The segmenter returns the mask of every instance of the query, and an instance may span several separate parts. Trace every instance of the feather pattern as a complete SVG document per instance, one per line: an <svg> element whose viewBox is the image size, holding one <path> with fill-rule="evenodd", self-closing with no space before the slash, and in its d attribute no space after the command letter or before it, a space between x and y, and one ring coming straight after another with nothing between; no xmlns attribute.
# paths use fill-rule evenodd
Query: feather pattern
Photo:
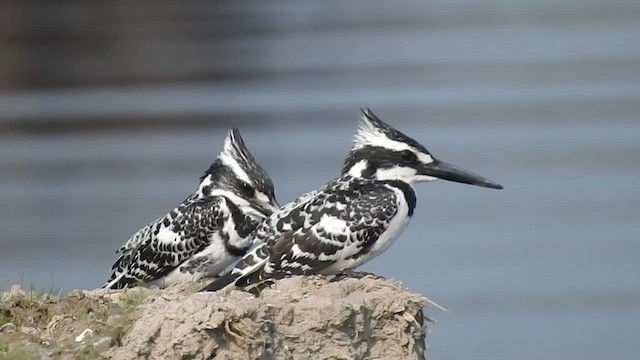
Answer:
<svg viewBox="0 0 640 360"><path fill-rule="evenodd" d="M268 175L257 163L246 147L237 129L232 129L226 139L224 149L201 178L198 189L173 210L139 230L116 252L119 256L112 267L111 277L103 287L108 288L119 288L151 284L163 287L174 283L197 280L203 277L216 276L251 248L254 240L250 236L260 222L277 208L272 182Z"/></svg>
<svg viewBox="0 0 640 360"><path fill-rule="evenodd" d="M255 233L256 243L260 244L236 264L230 275L213 283L205 289L210 291L219 289L233 282L240 287L247 287L267 279L276 279L290 275L304 275L322 273L336 273L356 267L368 261L383 251L397 238L396 233L401 230L415 206L415 194L409 186L404 192L392 182L380 182L369 179L353 177L347 174L332 181L319 190L306 194L281 209L259 225ZM398 218L399 212L405 212Z"/></svg>
<svg viewBox="0 0 640 360"><path fill-rule="evenodd" d="M436 159L420 143L383 122L367 109L362 111L362 118L351 149L344 162L341 176L315 191L302 196L273 214L258 226L254 235L256 244L260 244L241 259L229 273L208 285L204 290L215 291L233 283L237 286L249 289L258 288L267 280L293 275L326 274L340 273L360 266L386 250L399 236L408 223L416 205L416 197L412 183L433 181L438 178L500 189L499 185L472 173Z"/></svg>
<svg viewBox="0 0 640 360"><path fill-rule="evenodd" d="M222 196L201 199L189 198L169 213L141 229L119 250L120 256L112 267L112 276L104 287L113 288L121 288L142 283L154 283L163 286L179 281L196 280L203 277L216 275L232 263L236 257L244 254L252 245L250 234L257 225L258 221L244 214L228 199ZM242 239L234 244L229 241L234 237ZM234 226L224 226L231 223Z"/></svg>

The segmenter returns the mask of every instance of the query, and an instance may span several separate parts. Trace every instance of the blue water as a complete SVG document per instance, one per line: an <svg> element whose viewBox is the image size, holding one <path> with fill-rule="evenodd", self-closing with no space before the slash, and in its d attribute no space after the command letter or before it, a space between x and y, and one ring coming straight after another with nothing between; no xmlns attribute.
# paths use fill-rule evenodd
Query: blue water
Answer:
<svg viewBox="0 0 640 360"><path fill-rule="evenodd" d="M413 221L393 247L362 269L399 280L449 309L453 315L427 309L430 316L438 320L428 338L431 359L635 359L640 349L640 225L640 44L640 2L468 2L376 2L364 12L353 2L305 2L281 1L266 5L231 5L224 11L257 15L264 30L231 37L215 46L238 56L218 64L221 68L270 75L234 82L187 81L152 85L76 87L0 93L0 123L43 124L147 116L146 126L102 131L14 132L0 135L0 288L19 281L40 288L95 288L105 281L117 247L141 226L167 212L195 188L197 179L220 149L227 124L240 124L247 144L274 179L278 199L283 204L337 176L354 132L360 106L370 106L380 117L422 142L434 155L501 183L506 189L498 191L444 182L417 185L418 205ZM165 40L203 57L215 51L170 38ZM171 127L154 126L154 116L174 118ZM188 57L182 66L203 66L198 57ZM194 117L213 119L181 127ZM225 118L224 126L212 120Z"/></svg>

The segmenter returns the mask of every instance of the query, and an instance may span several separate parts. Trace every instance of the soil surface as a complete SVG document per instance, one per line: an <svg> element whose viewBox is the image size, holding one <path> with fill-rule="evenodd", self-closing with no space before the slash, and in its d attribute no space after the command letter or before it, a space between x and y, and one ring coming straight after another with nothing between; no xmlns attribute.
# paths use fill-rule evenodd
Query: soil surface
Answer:
<svg viewBox="0 0 640 360"><path fill-rule="evenodd" d="M436 305L421 295L404 290L398 283L371 277L333 281L320 277L294 277L279 281L256 297L249 293L228 288L215 293L197 293L202 284L190 283L162 290L142 288L111 290L73 291L63 298L26 292L16 285L8 292L0 294L0 360L55 359L300 359L425 359L425 337L428 332L422 310L427 305Z"/></svg>

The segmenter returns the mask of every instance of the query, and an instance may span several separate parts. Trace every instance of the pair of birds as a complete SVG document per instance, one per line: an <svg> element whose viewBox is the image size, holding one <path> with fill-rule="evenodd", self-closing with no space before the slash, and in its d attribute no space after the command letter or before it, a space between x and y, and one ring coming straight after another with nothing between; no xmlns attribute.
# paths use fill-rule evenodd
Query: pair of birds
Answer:
<svg viewBox="0 0 640 360"><path fill-rule="evenodd" d="M232 283L239 288L254 289L269 281L292 275L345 274L382 253L398 238L414 213L417 199L412 184L440 179L502 190L501 185L436 158L421 144L387 124L367 109L362 111L362 119L351 150L345 160L341 175L317 190L308 193L279 208L271 179L250 153L236 128L232 129L225 140L223 151L201 178L198 189L170 213L139 230L118 251L120 256L112 267L112 276L103 287L116 289L143 284L166 285L217 276L237 260L234 268L202 289L214 292Z"/></svg>

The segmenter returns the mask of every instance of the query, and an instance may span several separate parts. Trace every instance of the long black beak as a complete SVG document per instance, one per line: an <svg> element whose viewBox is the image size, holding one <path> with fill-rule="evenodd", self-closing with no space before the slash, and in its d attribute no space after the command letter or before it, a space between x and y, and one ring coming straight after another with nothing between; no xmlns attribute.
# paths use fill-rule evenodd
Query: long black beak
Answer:
<svg viewBox="0 0 640 360"><path fill-rule="evenodd" d="M503 189L503 186L496 183L483 177L466 170L440 160L435 159L430 164L426 165L421 173L425 175L445 180L462 183L495 189Z"/></svg>

